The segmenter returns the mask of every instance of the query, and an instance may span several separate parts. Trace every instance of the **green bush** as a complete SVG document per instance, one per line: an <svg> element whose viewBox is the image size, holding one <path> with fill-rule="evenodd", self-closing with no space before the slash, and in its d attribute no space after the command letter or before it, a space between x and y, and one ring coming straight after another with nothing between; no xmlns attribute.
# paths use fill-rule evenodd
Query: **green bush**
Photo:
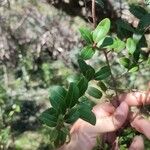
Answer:
<svg viewBox="0 0 150 150"><path fill-rule="evenodd" d="M49 93L49 97L51 105L51 108L48 109L41 114L40 119L43 123L52 128L52 129L55 134L54 145L58 146L64 143L69 135L68 124L73 124L79 117L86 121L94 125L96 122L95 116L92 111L92 102L88 100L91 99L94 103L98 99L100 99L103 95L111 97L115 95L108 95L110 90L114 90L116 97L120 91L126 91L132 90L132 87L122 89L122 85L117 82L121 79L117 77L123 77L128 75L128 81L131 76L137 74L141 70L141 66L143 65L149 64L149 54L143 51L143 47L147 47L147 42L144 34L147 30L147 28L150 24L149 19L145 18L150 18L148 13L145 14L141 14L139 24L136 29L126 22L122 21L123 20L118 21L118 25L119 35L123 35L126 30L130 32L128 37L121 39L114 35L109 35L111 24L110 19L106 18L101 21L94 30L86 28L80 28L80 33L86 44L81 51L78 56L78 62L81 73L80 78L72 80L67 89L62 86L54 86L50 88ZM100 55L104 55L105 59L106 59L104 65L97 70L92 66L85 61L91 59L92 59L97 51ZM122 72L119 72L119 74L115 74L114 67L117 63L117 67L122 68ZM123 148L123 146L125 141L129 139L127 135L125 138L123 143L120 139ZM109 59L110 54L111 56L115 55L114 60ZM137 9L137 7L133 8L131 9Z"/></svg>

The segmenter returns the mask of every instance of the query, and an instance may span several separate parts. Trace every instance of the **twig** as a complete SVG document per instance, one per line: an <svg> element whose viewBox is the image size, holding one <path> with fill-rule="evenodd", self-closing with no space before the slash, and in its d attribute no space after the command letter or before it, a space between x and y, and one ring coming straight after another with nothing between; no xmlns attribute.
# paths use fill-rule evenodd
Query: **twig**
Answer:
<svg viewBox="0 0 150 150"><path fill-rule="evenodd" d="M94 29L96 26L96 18L95 5L95 0L92 0L92 13L93 25Z"/></svg>
<svg viewBox="0 0 150 150"><path fill-rule="evenodd" d="M86 19L88 19L88 15L87 11L88 12L86 0L84 0L84 2L86 13L85 16L86 14Z"/></svg>
<svg viewBox="0 0 150 150"><path fill-rule="evenodd" d="M110 72L113 83L114 88L116 95L117 101L119 99L118 94L118 92L116 86L116 81L112 73L111 68L107 54L107 53L104 49L103 51L106 61L107 64L110 69Z"/></svg>
<svg viewBox="0 0 150 150"><path fill-rule="evenodd" d="M111 76L113 83L113 85L115 90L117 101L119 99L117 90L116 86L116 82L111 70L110 63L109 65L109 60L107 55L108 53L104 50L103 50L106 60L106 62L108 66L110 69ZM94 29L96 26L96 19L95 6L95 0L92 0L92 13L93 23Z"/></svg>

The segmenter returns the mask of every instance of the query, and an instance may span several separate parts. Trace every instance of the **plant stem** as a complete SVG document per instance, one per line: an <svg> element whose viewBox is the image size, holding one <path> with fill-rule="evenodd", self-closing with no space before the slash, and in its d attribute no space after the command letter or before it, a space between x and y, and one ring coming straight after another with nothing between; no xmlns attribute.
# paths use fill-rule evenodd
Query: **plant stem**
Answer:
<svg viewBox="0 0 150 150"><path fill-rule="evenodd" d="M92 0L92 13L93 25L94 29L96 26L96 19L95 6L95 0Z"/></svg>
<svg viewBox="0 0 150 150"><path fill-rule="evenodd" d="M116 85L116 81L112 73L111 68L109 62L108 56L107 55L108 53L104 50L103 50L106 61L107 64L110 69L111 76L113 83L113 84L115 91L117 100L118 102L118 94ZM96 19L95 6L95 0L92 0L92 15L93 23L93 27L96 28Z"/></svg>
<svg viewBox="0 0 150 150"><path fill-rule="evenodd" d="M107 53L104 49L103 51L105 57L106 61L106 62L109 68L110 68L111 78L113 82L114 89L116 94L117 102L119 98L118 96L118 93L116 85L116 81L112 73L111 68L107 54Z"/></svg>

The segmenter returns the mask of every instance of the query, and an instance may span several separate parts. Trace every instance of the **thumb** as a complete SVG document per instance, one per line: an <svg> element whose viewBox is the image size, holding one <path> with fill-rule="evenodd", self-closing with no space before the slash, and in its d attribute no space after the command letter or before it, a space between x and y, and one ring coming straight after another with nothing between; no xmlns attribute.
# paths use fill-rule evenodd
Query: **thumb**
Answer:
<svg viewBox="0 0 150 150"><path fill-rule="evenodd" d="M129 150L144 150L144 142L142 136L135 136L129 148Z"/></svg>
<svg viewBox="0 0 150 150"><path fill-rule="evenodd" d="M138 132L143 133L149 140L150 138L150 120L147 120L140 115L136 115L135 113L131 113L130 116L131 122L131 126L137 130Z"/></svg>
<svg viewBox="0 0 150 150"><path fill-rule="evenodd" d="M129 108L126 102L122 102L117 108L115 112L110 116L103 117L97 118L97 121L95 126L93 126L92 132L94 132L98 134L102 133L115 131L121 127L123 125L127 118L129 110Z"/></svg>

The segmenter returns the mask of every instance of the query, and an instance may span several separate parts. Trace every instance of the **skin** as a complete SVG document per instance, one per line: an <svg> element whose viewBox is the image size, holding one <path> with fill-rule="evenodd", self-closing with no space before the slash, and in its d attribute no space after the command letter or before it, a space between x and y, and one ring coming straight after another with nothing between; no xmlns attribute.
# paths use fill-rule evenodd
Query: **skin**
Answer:
<svg viewBox="0 0 150 150"><path fill-rule="evenodd" d="M71 128L70 132L71 136L71 138L70 142L64 145L57 150L92 150L96 143L96 138L99 136L104 136L102 137L111 143L114 143L114 146L112 146L112 149L116 150L120 150L116 140L116 135L115 131L116 131L123 127L124 123L129 121L132 128L133 127L134 128L139 132L143 134L149 139L150 139L150 121L145 119L139 114L131 112L130 109L131 106L138 106L149 105L150 103L150 92L133 92L126 94L126 93L119 95L119 99L117 102L119 101L120 105L116 107L114 107L116 103L116 98L114 100L113 98L112 103L104 102L106 103L96 105L93 109L93 111L96 116L96 125L94 126L85 121L81 119L78 119ZM136 136L133 140L129 148L129 150L144 150L144 144L142 136Z"/></svg>

